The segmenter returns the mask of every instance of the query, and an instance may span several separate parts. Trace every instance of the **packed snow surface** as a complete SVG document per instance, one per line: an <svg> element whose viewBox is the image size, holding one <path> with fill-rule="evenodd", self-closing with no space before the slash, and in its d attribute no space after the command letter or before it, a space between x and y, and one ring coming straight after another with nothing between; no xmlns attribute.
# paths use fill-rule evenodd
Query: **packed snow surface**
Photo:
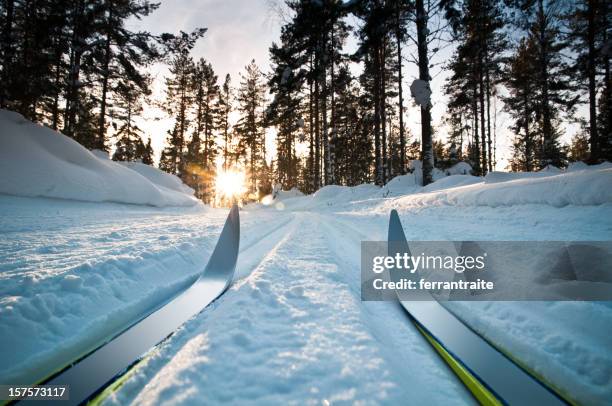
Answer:
<svg viewBox="0 0 612 406"><path fill-rule="evenodd" d="M612 168L604 165L538 176L490 182L461 173L440 175L432 185L420 187L416 172L396 178L383 188L365 184L357 187L326 186L313 195L281 194L268 205L250 205L241 210L241 243L235 282L226 294L188 322L152 354L105 404L322 404L345 403L382 404L475 404L473 399L395 303L360 301L360 241L386 239L389 210L398 209L408 240L610 240L612 236ZM157 207L0 195L0 360L0 383L30 383L40 380L178 294L203 270L228 211L198 205L191 207ZM468 324L574 400L586 404L605 404L612 396L612 344L607 333L612 322L612 306L608 303L570 302L452 302L446 306ZM184 197L180 184L158 180L150 169L131 164L128 170ZM90 154L86 161L105 162Z"/></svg>
<svg viewBox="0 0 612 406"><path fill-rule="evenodd" d="M103 154L90 152L75 141L46 127L32 123L16 113L0 109L0 193L19 196L56 198L97 202L112 202L160 206L191 206L197 204L192 190L181 183L179 179L149 166L138 163L122 164L107 159Z"/></svg>

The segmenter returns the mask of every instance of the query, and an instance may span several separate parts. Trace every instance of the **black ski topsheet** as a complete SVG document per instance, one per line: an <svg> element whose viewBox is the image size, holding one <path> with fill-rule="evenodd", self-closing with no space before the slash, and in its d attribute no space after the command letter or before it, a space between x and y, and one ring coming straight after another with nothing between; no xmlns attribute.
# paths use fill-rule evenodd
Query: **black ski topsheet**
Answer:
<svg viewBox="0 0 612 406"><path fill-rule="evenodd" d="M527 405L542 406L566 405L566 402L550 389L516 364L468 327L432 297L428 300L410 301L400 301L401 305L423 330L438 343L459 363L466 369L501 402L510 405ZM390 251L396 250L388 255L394 255L400 250L410 255L409 247L398 215L396 210L392 210L389 223L388 238Z"/></svg>
<svg viewBox="0 0 612 406"><path fill-rule="evenodd" d="M167 337L188 320L201 311L224 292L231 283L235 270L239 248L240 231L238 207L234 205L231 210L209 261L198 280L181 294L171 301L126 330L122 333L81 360L44 383L46 385L69 385L69 400L61 401L62 406L77 405L84 402L133 364L144 354Z"/></svg>

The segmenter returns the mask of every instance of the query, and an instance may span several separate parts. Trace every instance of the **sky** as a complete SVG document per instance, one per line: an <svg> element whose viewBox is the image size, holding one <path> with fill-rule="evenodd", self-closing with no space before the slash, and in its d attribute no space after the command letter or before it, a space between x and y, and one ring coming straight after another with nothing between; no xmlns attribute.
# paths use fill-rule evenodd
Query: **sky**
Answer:
<svg viewBox="0 0 612 406"><path fill-rule="evenodd" d="M199 40L192 51L194 59L204 58L212 64L221 84L228 73L232 76L232 86L237 87L240 80L240 74L253 58L264 72L269 71L268 50L273 41L278 40L282 23L274 9L276 2L271 0L164 0L156 11L144 19L131 21L127 26L132 29L145 30L155 34L166 32L177 33L181 30L187 32L203 27L208 29L204 37ZM148 108L139 124L145 134L150 135L157 160L163 149L168 130L172 128L173 120L165 116L158 108ZM164 93L164 77L169 73L166 66L159 64L150 68L154 77L153 88L153 99L162 100ZM269 148L273 152L273 131L267 137Z"/></svg>
<svg viewBox="0 0 612 406"><path fill-rule="evenodd" d="M282 0L162 0L161 5L153 14L141 20L133 20L127 25L132 29L146 30L155 34L166 32L177 33L181 30L188 32L200 27L205 27L209 30L198 42L192 52L194 59L204 58L211 63L221 84L227 73L231 74L233 87L239 86L240 73L253 58L265 74L270 71L268 50L273 41L279 41L282 18L278 11ZM432 110L433 124L438 130L438 137L443 137L445 132L442 122L446 108L446 98L443 94L442 88L448 73L441 67L452 54L452 47L448 47L439 53L431 62L438 65L432 71ZM173 121L156 108L148 108L139 124L146 135L150 135L157 160L163 148L167 132L172 127ZM411 101L409 86L419 73L414 63L406 62L404 66L404 100L406 101L405 122L414 137L420 135L420 115L418 107ZM512 135L506 128L511 122L507 114L499 112L497 119L497 170L505 170L510 152ZM153 90L153 97L159 100L163 99L164 89L164 78L169 71L163 64L152 66L151 71L154 77ZM267 134L267 143L270 159L274 153L274 130L269 130ZM347 49L355 48L355 39L347 43ZM570 137L568 133L562 140L569 141ZM350 18L348 23L354 23L356 19ZM501 101L496 104L501 109Z"/></svg>

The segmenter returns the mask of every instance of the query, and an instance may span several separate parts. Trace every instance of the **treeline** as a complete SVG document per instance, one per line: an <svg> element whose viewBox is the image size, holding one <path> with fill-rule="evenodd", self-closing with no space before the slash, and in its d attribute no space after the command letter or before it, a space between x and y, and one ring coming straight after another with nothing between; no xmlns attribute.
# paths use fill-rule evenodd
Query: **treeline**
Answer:
<svg viewBox="0 0 612 406"><path fill-rule="evenodd" d="M181 177L205 202L213 199L217 164L225 169L245 168L252 199L269 192L275 183L310 193L327 184L387 183L393 177L407 172L409 159L422 159L423 183L432 182L433 167L446 167L461 160L470 163L476 174L484 175L495 167L499 108L509 113L514 138L510 169L530 171L550 165L565 166L568 160L583 160L593 163L612 159L610 84L610 4L603 0L564 1L526 0L286 0L286 17L279 42L270 46L271 73L264 75L253 60L234 87L228 74L220 81L211 64L203 59L195 60L191 51L206 30L157 35L129 30L127 20L145 18L159 6L144 0L3 0L0 6L0 106L20 112L28 118L59 130L91 149L113 150L113 159L152 162L151 144L137 124L146 104L159 105L173 120L158 167ZM434 128L431 116L431 83L442 68L451 72L443 87L448 102L445 122ZM149 66L162 61L170 67L163 101L152 101ZM567 123L580 121L575 112L581 104L588 106L588 116L570 147L558 141ZM266 158L266 133L276 128L276 155L270 163ZM415 103L421 111L419 117L406 117L407 103ZM451 59L438 62L440 52L449 45L455 49ZM405 69L409 63L418 67L418 77L406 78ZM420 122L420 134L410 134L405 122ZM406 86L414 97L405 101ZM346 46L351 38L357 47Z"/></svg>
<svg viewBox="0 0 612 406"><path fill-rule="evenodd" d="M144 32L130 30L126 25L127 20L144 18L158 8L159 4L143 0L3 0L0 6L0 107L16 111L33 121L40 122L73 138L89 149L114 150L113 158L117 160L140 160L148 164L153 164L153 152L150 139L144 144L143 134L136 121L150 92L151 78L147 69L151 64L165 60L182 51L184 44L203 34L205 30L199 30L191 34L164 34L157 36ZM109 145L111 132L116 144Z"/></svg>
<svg viewBox="0 0 612 406"><path fill-rule="evenodd" d="M449 67L453 74L444 87L450 99L448 107L449 140L460 145L467 143L466 157L480 174L492 169L492 98L501 99L504 109L512 119L511 129L515 136L510 168L515 171L533 171L552 165L563 168L569 160L582 160L593 163L612 159L612 138L610 88L610 59L612 55L609 38L611 28L612 8L607 1L589 0L572 2L536 0L508 0L504 3L488 0L462 2L456 21L452 21L458 46ZM558 138L563 134L564 124L581 120L583 129L574 139L570 148L560 143ZM574 115L579 104L588 104L588 120L584 121Z"/></svg>
<svg viewBox="0 0 612 406"><path fill-rule="evenodd" d="M354 184L369 182L383 184L395 175L406 173L408 158L422 158L424 184L432 182L432 168L463 160L471 164L476 174L484 175L495 167L498 105L510 114L515 138L510 166L512 170L532 171L551 165L562 167L570 160L583 160L593 163L612 159L612 143L609 63L611 55L609 2L597 0L572 2L536 0L433 0L367 0L344 2L336 0L308 1L291 0L286 2L292 19L282 27L281 41L270 49L274 72L269 82L274 98L268 109L269 122L278 127L278 180L286 187L298 186L307 192L331 183ZM443 88L449 99L445 121L448 131L446 145L433 141L430 92L432 58L448 43L455 45L455 52L442 68L451 72ZM418 66L418 78L409 86L414 100L420 107L420 115L421 133L418 141L411 140L405 125L404 78L402 68L405 60ZM576 107L582 103L588 104L589 118L569 148L558 142L565 124L576 121ZM296 139L306 141L309 145L307 158L301 161L295 154ZM358 51L350 54L344 52L344 44L352 31L358 40ZM353 76L349 65L356 62L362 66L361 74ZM359 19L354 28L347 25L349 16Z"/></svg>
<svg viewBox="0 0 612 406"><path fill-rule="evenodd" d="M170 74L166 81L166 99L161 105L174 120L174 127L167 133L166 148L162 151L159 165L160 169L179 176L196 191L196 196L209 203L215 196L215 179L218 161L223 170L236 170L243 167L247 175L249 199L257 200L272 191L272 173L266 157L264 110L266 90L264 76L254 60L246 67L237 89L232 88L231 76L227 74L221 86L210 62L201 58L196 62L190 54L192 43L170 61ZM229 118L233 112L240 118L235 123Z"/></svg>

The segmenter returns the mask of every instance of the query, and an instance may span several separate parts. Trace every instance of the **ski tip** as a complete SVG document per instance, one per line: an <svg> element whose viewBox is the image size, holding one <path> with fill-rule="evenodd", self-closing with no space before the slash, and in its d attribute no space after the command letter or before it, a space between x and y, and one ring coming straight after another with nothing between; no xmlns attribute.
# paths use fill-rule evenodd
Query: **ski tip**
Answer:
<svg viewBox="0 0 612 406"><path fill-rule="evenodd" d="M228 216L228 220L232 221L231 222L239 225L239 209L237 204L235 203L234 203L231 208Z"/></svg>
<svg viewBox="0 0 612 406"><path fill-rule="evenodd" d="M404 242L406 241L405 233L404 232L397 210L393 209L390 214L388 232L388 241L391 242L391 241Z"/></svg>
<svg viewBox="0 0 612 406"><path fill-rule="evenodd" d="M390 213L390 222L398 221L399 223L399 217L398 213L396 209L392 209Z"/></svg>

